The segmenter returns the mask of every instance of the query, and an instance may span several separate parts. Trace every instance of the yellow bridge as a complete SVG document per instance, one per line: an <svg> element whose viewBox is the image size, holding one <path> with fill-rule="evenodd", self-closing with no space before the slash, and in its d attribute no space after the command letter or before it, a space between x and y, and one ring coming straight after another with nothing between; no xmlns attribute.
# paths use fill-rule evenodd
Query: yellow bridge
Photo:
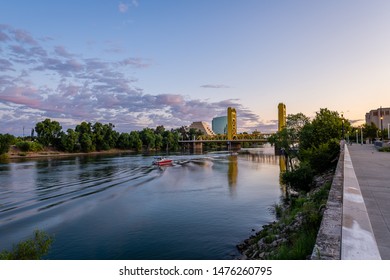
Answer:
<svg viewBox="0 0 390 280"><path fill-rule="evenodd" d="M275 133L263 133L257 132L250 134L245 133L237 134L237 123L236 112L235 108L229 107L227 111L227 134L221 135L200 135L197 139L189 140L182 140L178 142L192 146L193 151L201 151L204 143L226 143L229 150L239 150L241 147L241 143L247 142L254 143L267 143L270 136ZM286 107L283 103L279 103L278 108L278 131L282 130L286 123Z"/></svg>

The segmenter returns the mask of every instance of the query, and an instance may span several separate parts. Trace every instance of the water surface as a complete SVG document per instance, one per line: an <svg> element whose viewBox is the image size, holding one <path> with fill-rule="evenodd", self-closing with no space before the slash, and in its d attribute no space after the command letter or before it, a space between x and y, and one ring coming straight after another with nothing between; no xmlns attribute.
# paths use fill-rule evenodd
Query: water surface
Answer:
<svg viewBox="0 0 390 280"><path fill-rule="evenodd" d="M31 236L35 229L42 229L56 237L49 254L44 258L53 259L231 259L239 256L235 246L263 225L275 219L271 206L279 201L281 193L279 181L279 158L270 154L256 151L252 154L233 156L226 154L217 154L172 156L176 164L172 166L161 168L151 165L153 158L149 156L134 155L103 156L32 160L0 164L0 250L12 248L12 244Z"/></svg>

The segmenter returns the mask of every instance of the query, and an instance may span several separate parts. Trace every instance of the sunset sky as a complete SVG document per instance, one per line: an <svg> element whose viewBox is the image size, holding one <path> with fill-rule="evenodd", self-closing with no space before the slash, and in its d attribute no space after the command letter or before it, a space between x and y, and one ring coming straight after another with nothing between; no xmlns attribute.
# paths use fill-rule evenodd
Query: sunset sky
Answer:
<svg viewBox="0 0 390 280"><path fill-rule="evenodd" d="M166 0L162 1L142 0L70 0L66 1L22 0L5 1L0 0L0 133L22 135L24 126L28 135L35 123L48 118L59 121L65 130L83 121L116 124L116 130L122 132L163 125L169 129L191 124L193 120L210 122L213 117L225 115L228 105L237 109L239 131L272 131L276 129L277 106L280 101L286 104L288 114L301 112L312 118L321 107L340 112L347 118L358 123L363 121L366 112L381 107L390 107L390 1L378 0L277 1L263 0Z"/></svg>

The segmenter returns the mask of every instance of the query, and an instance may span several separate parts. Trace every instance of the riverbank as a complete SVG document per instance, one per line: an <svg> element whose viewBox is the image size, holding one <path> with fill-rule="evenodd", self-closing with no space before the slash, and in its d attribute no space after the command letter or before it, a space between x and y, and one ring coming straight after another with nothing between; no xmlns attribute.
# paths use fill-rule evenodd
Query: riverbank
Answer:
<svg viewBox="0 0 390 280"><path fill-rule="evenodd" d="M112 149L104 151L96 151L87 153L83 152L72 153L55 150L56 149L46 148L42 151L38 152L24 152L18 149L16 146L11 147L9 152L5 154L5 159L9 159L11 160L18 159L35 158L58 157L82 156L95 155L103 155L128 154L135 153L135 151L131 150Z"/></svg>
<svg viewBox="0 0 390 280"><path fill-rule="evenodd" d="M333 176L333 172L328 172L315 178L315 187L309 193L292 197L285 199L283 203L275 205L275 212L278 220L269 224L263 226L261 230L242 242L242 243L236 246L242 255L242 259L256 260L275 259L310 259L327 200Z"/></svg>

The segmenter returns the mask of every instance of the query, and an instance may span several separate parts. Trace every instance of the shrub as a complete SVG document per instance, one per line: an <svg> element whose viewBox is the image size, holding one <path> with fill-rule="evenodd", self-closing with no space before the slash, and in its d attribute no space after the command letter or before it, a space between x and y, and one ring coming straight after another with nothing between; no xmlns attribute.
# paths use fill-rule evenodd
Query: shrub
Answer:
<svg viewBox="0 0 390 280"><path fill-rule="evenodd" d="M337 139L333 139L316 147L312 147L307 149L300 150L300 155L302 159L308 161L312 169L315 174L319 174L336 166L338 157L340 152L340 146Z"/></svg>
<svg viewBox="0 0 390 280"><path fill-rule="evenodd" d="M314 173L309 163L305 161L299 164L298 168L292 171L286 171L286 172L282 174L282 179L283 183L288 184L294 189L296 190L309 191L314 177Z"/></svg>
<svg viewBox="0 0 390 280"><path fill-rule="evenodd" d="M383 147L379 148L379 151L382 152L390 152L390 147Z"/></svg>
<svg viewBox="0 0 390 280"><path fill-rule="evenodd" d="M11 135L7 134L2 135L1 133L0 136L0 155L3 154L7 153L11 145L15 140L15 137Z"/></svg>
<svg viewBox="0 0 390 280"><path fill-rule="evenodd" d="M43 150L43 146L40 143L28 141L21 141L23 142L19 142L15 145L23 152L36 152L41 151Z"/></svg>
<svg viewBox="0 0 390 280"><path fill-rule="evenodd" d="M42 231L36 230L34 233L34 237L25 241L20 242L15 246L13 246L13 250L10 252L6 250L1 252L0 253L0 260L37 260L42 258L49 250L53 241L53 237L49 236L49 235Z"/></svg>

